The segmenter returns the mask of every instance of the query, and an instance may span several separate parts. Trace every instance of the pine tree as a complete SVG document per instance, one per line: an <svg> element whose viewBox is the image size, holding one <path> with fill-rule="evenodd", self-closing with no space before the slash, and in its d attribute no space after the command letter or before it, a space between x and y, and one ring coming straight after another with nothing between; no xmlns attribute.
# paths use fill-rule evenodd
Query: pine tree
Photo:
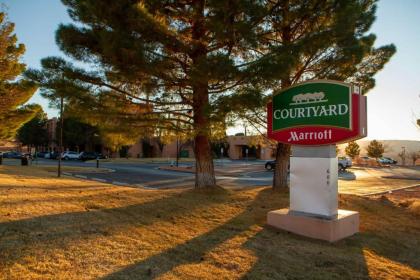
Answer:
<svg viewBox="0 0 420 280"><path fill-rule="evenodd" d="M350 141L352 142L349 142L345 149L345 151L346 155L347 155L353 159L360 154L360 148L358 144L354 141Z"/></svg>
<svg viewBox="0 0 420 280"><path fill-rule="evenodd" d="M409 154L412 161L412 165L414 166L416 165L416 161L420 158L420 151L415 152L414 150L413 152L412 152Z"/></svg>
<svg viewBox="0 0 420 280"><path fill-rule="evenodd" d="M331 0L305 1L254 1L248 0L226 1L147 1L121 0L117 1L63 0L77 25L62 25L57 32L57 41L61 49L68 55L86 64L92 64L95 72L76 68L62 60L55 58L44 59L44 70L38 78L55 71L61 79L44 83L55 88L61 83L74 83L66 88L75 108L89 108L90 116L96 122L109 124L110 129L120 124L134 133L147 133L156 128L179 131L181 129L195 139L196 173L196 187L216 186L209 139L213 134L213 128L226 127L226 120L235 110L248 118L251 125L256 126L265 122L265 104L269 97L263 92L277 90L305 80L326 78L352 82L364 87L365 92L374 85L373 75L382 68L395 51L394 45L373 48L375 36L367 33L374 20L375 2L370 0L336 1ZM277 144L277 164L273 184L275 188L287 186L287 169L290 152L290 145ZM146 108L135 111L134 107Z"/></svg>
<svg viewBox="0 0 420 280"><path fill-rule="evenodd" d="M14 28L14 24L7 21L5 13L0 12L0 140L8 140L13 139L18 129L25 123L34 117L35 114L40 110L40 106L36 105L29 105L23 106L35 92L37 88L33 83L23 79L18 79L19 75L25 70L25 64L18 62L25 50L24 44L17 44L17 37L13 34Z"/></svg>
<svg viewBox="0 0 420 280"><path fill-rule="evenodd" d="M385 149L382 143L376 140L372 140L369 144L367 148L367 152L369 157L373 157L373 158L377 159L383 156Z"/></svg>
<svg viewBox="0 0 420 280"><path fill-rule="evenodd" d="M272 11L266 22L266 26L272 26L267 35L265 48L260 48L266 55L266 63L259 73L265 76L258 85L260 90L267 90L278 91L294 84L310 80L321 79L330 79L353 83L362 87L365 94L375 85L374 75L382 69L396 51L395 45L388 45L377 48L374 47L376 36L368 32L375 18L376 5L374 0L325 1L280 0L268 2L268 9ZM288 163L290 155L290 145L278 143L276 158L277 162L273 180L273 189L288 187L287 179ZM263 102L254 102L255 106L251 106L248 111L241 110L241 117L247 118L250 122L261 127L265 126L265 118L261 117L266 107L257 107L260 103L265 103L269 96L261 96ZM280 67L278 62L283 63L286 56L290 64L288 68Z"/></svg>
<svg viewBox="0 0 420 280"><path fill-rule="evenodd" d="M113 122L126 121L133 130L146 130L154 124L157 128L180 130L190 134L194 141L196 164L196 188L216 186L211 150L209 141L216 124L223 124L223 116L216 106L220 97L241 85L247 83L254 77L259 65L258 38L265 34L262 24L264 17L267 13L265 3L247 0L235 1L145 1L123 0L116 1L74 0L63 0L71 16L79 25L60 25L56 35L59 46L66 54L86 64L93 63L98 72L89 72L71 67L66 63L53 58L43 61L51 67L42 72L46 74L53 69L60 70L65 80L77 81L73 88L77 90L69 95L74 97L79 94L78 102L88 106L104 120L114 115ZM151 108L138 114L133 114L132 106ZM105 106L106 100L115 106ZM128 103L122 107L114 105ZM35 75L37 79L43 75Z"/></svg>
<svg viewBox="0 0 420 280"><path fill-rule="evenodd" d="M47 119L47 115L41 109L35 116L35 117L23 125L17 132L16 138L24 145L30 147L34 147L37 149L40 147L48 145L48 133L46 127Z"/></svg>
<svg viewBox="0 0 420 280"><path fill-rule="evenodd" d="M80 119L76 117L68 116L67 111L64 112L65 119L63 123L63 146L69 149L80 152L81 151L90 150L95 147L96 144L100 144L99 132L97 128L80 120ZM57 131L61 131L61 123L60 120L57 124ZM58 139L55 140L58 142Z"/></svg>

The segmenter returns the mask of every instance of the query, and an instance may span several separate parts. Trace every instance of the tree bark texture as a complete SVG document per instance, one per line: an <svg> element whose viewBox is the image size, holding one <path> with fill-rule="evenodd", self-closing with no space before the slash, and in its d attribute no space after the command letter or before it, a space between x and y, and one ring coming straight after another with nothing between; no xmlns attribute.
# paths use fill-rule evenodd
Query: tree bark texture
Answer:
<svg viewBox="0 0 420 280"><path fill-rule="evenodd" d="M278 190L288 188L289 166L291 149L291 145L282 143L277 143L276 158L276 163L274 172L273 183L273 190ZM291 85L290 79L282 79L282 87L283 89Z"/></svg>
<svg viewBox="0 0 420 280"><path fill-rule="evenodd" d="M278 190L288 188L288 176L291 146L289 144L277 143L276 159L276 163L274 172L273 183L273 190ZM283 44L286 45L290 44L291 40L291 31L290 24L288 20L289 6L287 1L284 2L283 13L284 24L281 29L281 35ZM281 85L282 89L289 87L292 83L290 77L290 72L286 72L281 80Z"/></svg>
<svg viewBox="0 0 420 280"><path fill-rule="evenodd" d="M207 45L205 41L204 6L206 2L203 0L194 2L195 16L192 29L192 36L195 41L196 42L191 56L193 64L192 77L193 99L193 103L195 139L194 149L196 161L195 188L201 188L216 187L216 182L213 161L211 151L211 147L209 141L209 129L210 129L208 116L206 112L209 106L208 80L206 72L201 69L202 62L207 59Z"/></svg>
<svg viewBox="0 0 420 280"><path fill-rule="evenodd" d="M280 190L286 188L288 188L288 174L290 154L290 150L291 146L287 144L279 143L277 144L276 159L276 163L274 172L273 183L273 190Z"/></svg>

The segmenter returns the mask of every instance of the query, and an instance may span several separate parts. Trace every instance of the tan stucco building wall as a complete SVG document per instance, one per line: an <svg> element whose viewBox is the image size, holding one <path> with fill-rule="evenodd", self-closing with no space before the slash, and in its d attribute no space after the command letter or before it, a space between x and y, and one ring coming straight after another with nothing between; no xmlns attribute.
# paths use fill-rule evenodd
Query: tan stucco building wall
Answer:
<svg viewBox="0 0 420 280"><path fill-rule="evenodd" d="M230 159L246 159L246 149L248 149L248 158L252 159L257 158L255 159L269 160L275 157L273 149L268 142L261 145L254 145L254 136L228 136L227 141L229 145L228 152L224 151L225 156L227 154ZM149 153L153 157L174 158L176 157L177 143L174 141L164 146L161 152L158 143L154 140L150 140L151 150ZM128 157L145 157L146 152L143 149L142 140L139 140L136 144L131 146L128 151ZM181 150L184 155L187 153L189 158L194 158L194 152L192 144L182 144L180 141L179 145L182 145Z"/></svg>
<svg viewBox="0 0 420 280"><path fill-rule="evenodd" d="M177 153L177 143L175 140L171 143L164 145L162 151L161 150L156 140L150 140L149 143L151 147L151 151L148 151L151 157L175 158ZM143 151L143 143L141 139L138 142L130 147L128 151L128 157L146 157L146 151ZM193 148L190 144L186 144L178 141L178 147L181 151L181 155L185 155L187 153L189 158L194 158L194 153Z"/></svg>
<svg viewBox="0 0 420 280"><path fill-rule="evenodd" d="M248 158L255 158L264 160L268 160L273 159L274 155L274 150L269 143L264 143L264 145L254 145L253 142L254 139L253 136L228 136L227 140L229 145L229 149L228 154L230 159L242 159L246 158L246 151L248 148Z"/></svg>

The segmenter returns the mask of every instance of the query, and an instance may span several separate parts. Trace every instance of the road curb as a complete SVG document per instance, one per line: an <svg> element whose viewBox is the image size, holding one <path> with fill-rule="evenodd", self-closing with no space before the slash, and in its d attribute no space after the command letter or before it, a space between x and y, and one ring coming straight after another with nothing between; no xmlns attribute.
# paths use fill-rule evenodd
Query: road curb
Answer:
<svg viewBox="0 0 420 280"><path fill-rule="evenodd" d="M124 186L128 186L131 185L124 182L115 181L111 181L111 184L115 185Z"/></svg>
<svg viewBox="0 0 420 280"><path fill-rule="evenodd" d="M92 180L105 183L107 182L107 180L98 178L91 178L88 180Z"/></svg>
<svg viewBox="0 0 420 280"><path fill-rule="evenodd" d="M67 172L63 172L62 174L66 176L76 178L85 180L90 181L95 181L103 183L108 184L119 186L131 187L140 188L147 190L156 190L156 188L149 187L142 184L131 184L124 182L116 181L101 179L102 178L89 177L82 175L69 173Z"/></svg>
<svg viewBox="0 0 420 280"><path fill-rule="evenodd" d="M397 191L411 188L420 187L420 184L414 184L416 185L412 185L399 188L387 190L388 191L383 191L377 192L366 194L360 195L363 196L369 196L385 194L395 192L393 191Z"/></svg>

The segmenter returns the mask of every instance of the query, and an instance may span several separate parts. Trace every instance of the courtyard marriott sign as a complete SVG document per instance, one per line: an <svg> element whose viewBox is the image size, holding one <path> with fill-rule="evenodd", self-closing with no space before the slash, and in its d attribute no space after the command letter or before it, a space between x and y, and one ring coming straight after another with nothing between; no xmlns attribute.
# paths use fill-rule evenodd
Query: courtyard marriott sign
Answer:
<svg viewBox="0 0 420 280"><path fill-rule="evenodd" d="M334 242L352 235L359 231L359 212L338 209L338 162L335 144L361 138L367 135L366 116L366 97L362 95L359 88L353 85L336 81L320 80L298 84L278 92L274 92L272 102L267 105L268 113L268 137L283 143L291 144L290 171L290 207L272 211L267 214L267 223L271 226L305 236Z"/></svg>
<svg viewBox="0 0 420 280"><path fill-rule="evenodd" d="M268 136L280 142L297 145L324 145L345 142L365 137L367 133L366 126L366 98L360 94L359 88L348 84L335 81L323 80L319 80L300 84L290 87L282 91L275 92L273 96L272 102L268 104Z"/></svg>

